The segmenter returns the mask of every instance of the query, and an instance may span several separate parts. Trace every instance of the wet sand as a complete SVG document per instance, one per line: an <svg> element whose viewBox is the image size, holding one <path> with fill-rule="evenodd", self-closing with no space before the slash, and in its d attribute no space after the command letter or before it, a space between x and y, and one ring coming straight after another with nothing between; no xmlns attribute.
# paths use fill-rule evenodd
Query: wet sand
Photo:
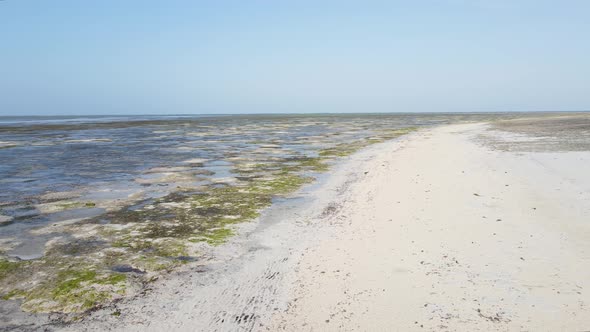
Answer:
<svg viewBox="0 0 590 332"><path fill-rule="evenodd" d="M548 137L536 138L520 129L508 130L500 124L477 123L440 126L422 130L395 140L371 146L347 158L317 184L306 188L296 198L276 203L262 215L259 221L242 224L236 236L198 264L189 264L177 272L162 276L146 291L134 298L120 301L95 311L80 322L55 326L49 316L44 327L35 316L35 327L53 330L173 331L365 331L369 330L414 331L471 331L510 330L527 331L586 330L590 325L590 263L590 223L590 177L586 169L590 162L590 152L562 144L558 128L552 131L553 148L545 152L537 142ZM524 147L523 142L534 142L535 149Z"/></svg>

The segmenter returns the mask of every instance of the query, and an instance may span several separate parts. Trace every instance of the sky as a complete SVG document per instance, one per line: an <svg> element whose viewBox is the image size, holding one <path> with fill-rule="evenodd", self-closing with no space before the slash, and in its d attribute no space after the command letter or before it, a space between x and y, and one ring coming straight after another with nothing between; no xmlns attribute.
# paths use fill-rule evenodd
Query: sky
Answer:
<svg viewBox="0 0 590 332"><path fill-rule="evenodd" d="M501 0L329 1L238 0L234 1L128 0L81 1L77 0L2 0L0 4L0 115L160 114L378 112L576 111L590 110L590 1Z"/></svg>

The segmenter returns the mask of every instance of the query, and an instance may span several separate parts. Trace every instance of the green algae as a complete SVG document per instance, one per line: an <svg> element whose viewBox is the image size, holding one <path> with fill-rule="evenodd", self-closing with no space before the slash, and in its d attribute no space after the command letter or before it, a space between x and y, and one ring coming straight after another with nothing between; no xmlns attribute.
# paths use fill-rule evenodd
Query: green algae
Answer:
<svg viewBox="0 0 590 332"><path fill-rule="evenodd" d="M169 195L161 199L156 203L157 209L129 211L119 214L126 221L138 224L124 234L110 234L117 238L112 241L112 247L124 248L157 256L175 256L170 251L170 245L163 247L162 243L169 243L170 239L187 240L198 238L212 245L220 245L226 237L231 236L232 232L224 229L226 225L252 220L258 217L261 210L269 206L274 196L287 194L296 190L303 184L311 182L314 178L287 173L265 179L257 179L240 186L232 186L212 187L208 191L191 195ZM174 246L179 256L185 256L188 252L177 242ZM169 239L158 243L157 239Z"/></svg>
<svg viewBox="0 0 590 332"><path fill-rule="evenodd" d="M138 252L151 249L152 245L151 241L144 241L146 240L138 241L131 237L127 236L122 238L121 238L113 242L112 242L111 246L114 248L122 248L131 249L134 251Z"/></svg>
<svg viewBox="0 0 590 332"><path fill-rule="evenodd" d="M50 284L43 285L51 290L49 290L52 300L58 303L60 307L68 307L74 310L70 311L82 311L87 310L101 303L105 303L113 297L113 287L108 287L110 291L101 289L95 286L117 286L124 283L127 278L124 274L117 273L105 274L101 275L94 270L65 270L58 273L54 286Z"/></svg>
<svg viewBox="0 0 590 332"><path fill-rule="evenodd" d="M91 208L96 206L96 203L92 202L79 202L75 201L77 202L68 202L60 203L56 205L59 209L64 210L76 209L81 208Z"/></svg>
<svg viewBox="0 0 590 332"><path fill-rule="evenodd" d="M304 171L323 172L327 171L329 169L329 165L325 162L325 158L317 157L291 157L277 162L257 163L246 168L239 168L236 170L238 173L246 175L256 173L272 173L282 175L297 173Z"/></svg>
<svg viewBox="0 0 590 332"><path fill-rule="evenodd" d="M188 250L187 252L186 246L183 242L176 239L165 239L161 241L156 243L154 247L154 255L161 257L166 257L175 258L188 255Z"/></svg>
<svg viewBox="0 0 590 332"><path fill-rule="evenodd" d="M383 129L379 131L378 132L377 137L380 141L384 141L396 138L410 133L417 130L419 128L415 127L404 127L406 128L390 129Z"/></svg>
<svg viewBox="0 0 590 332"><path fill-rule="evenodd" d="M363 140L350 143L342 143L335 146L331 148L324 149L319 152L319 156L324 157L343 157L348 156L363 148L377 142L373 141L375 140L370 140L366 139L368 140Z"/></svg>
<svg viewBox="0 0 590 332"><path fill-rule="evenodd" d="M325 162L323 158L313 158L309 157L299 161L299 164L303 167L309 168L311 170L317 172L324 172L328 170L329 169L329 165Z"/></svg>
<svg viewBox="0 0 590 332"><path fill-rule="evenodd" d="M70 268L60 270L52 277L30 289L15 288L2 296L2 300L7 300L20 298L23 299L22 308L28 311L35 312L50 312L54 311L69 312L83 312L96 306L102 304L109 302L115 295L124 293L127 278L124 274L109 272L99 272L91 268Z"/></svg>
<svg viewBox="0 0 590 332"><path fill-rule="evenodd" d="M9 276L17 270L24 264L26 264L26 263L19 261L20 262L15 262L4 259L0 259L0 280L2 280L7 277Z"/></svg>
<svg viewBox="0 0 590 332"><path fill-rule="evenodd" d="M278 170L278 173L283 175L295 173L299 173L307 171L318 172L324 172L328 170L329 166L326 162L326 158L318 157L297 157L295 158L289 158L285 160L280 163L273 164L274 168Z"/></svg>
<svg viewBox="0 0 590 332"><path fill-rule="evenodd" d="M58 273L58 279L60 280L56 286L52 291L52 295L57 298L68 296L75 290L79 289L82 283L91 281L95 280L97 275L96 271L88 270L68 270Z"/></svg>
<svg viewBox="0 0 590 332"><path fill-rule="evenodd" d="M10 300L20 298L22 298L26 296L26 292L20 289L14 289L12 290L6 294L1 296L0 298L3 300Z"/></svg>
<svg viewBox="0 0 590 332"><path fill-rule="evenodd" d="M168 271L175 267L179 265L179 262L154 256L140 256L135 258L131 261L132 265L147 271L159 272L160 271Z"/></svg>
<svg viewBox="0 0 590 332"><path fill-rule="evenodd" d="M224 243L225 243L226 239L234 235L234 232L230 229L225 228L222 228L218 229L212 230L207 233L203 235L204 238L207 243L213 246L217 246Z"/></svg>
<svg viewBox="0 0 590 332"><path fill-rule="evenodd" d="M418 129L415 127L405 127L407 128L388 129L384 129L377 132L374 136L348 143L342 143L330 148L323 149L318 153L320 157L330 158L337 157L346 157L370 145L387 141L402 136Z"/></svg>
<svg viewBox="0 0 590 332"><path fill-rule="evenodd" d="M250 192L256 194L264 195L287 194L296 190L304 184L312 182L313 178L309 177L291 174L286 174L277 177L270 180L264 181L259 181L249 188Z"/></svg>

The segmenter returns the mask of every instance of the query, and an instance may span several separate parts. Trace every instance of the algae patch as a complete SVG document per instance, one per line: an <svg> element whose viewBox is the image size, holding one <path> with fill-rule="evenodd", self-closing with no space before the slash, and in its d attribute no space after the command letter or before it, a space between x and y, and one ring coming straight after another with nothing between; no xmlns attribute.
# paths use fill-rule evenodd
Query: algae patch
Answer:
<svg viewBox="0 0 590 332"><path fill-rule="evenodd" d="M234 234L232 230L225 228L221 228L219 229L211 230L211 231L203 235L204 238L207 243L214 246L219 245L225 242L226 239Z"/></svg>
<svg viewBox="0 0 590 332"><path fill-rule="evenodd" d="M58 274L55 286L51 289L52 285L47 285L51 290L50 294L53 300L57 303L56 307L60 308L66 308L70 311L77 311L89 309L100 303L104 303L112 298L113 292L122 291L123 287L112 287L122 285L126 280L126 276L122 274L115 274L99 275L95 270L65 270Z"/></svg>
<svg viewBox="0 0 590 332"><path fill-rule="evenodd" d="M115 297L125 294L126 282L127 278L124 274L107 271L101 272L90 267L84 268L80 267L51 269L56 266L45 266L38 264L30 264L19 271L12 271L23 277L30 273L41 271L45 274L51 271L55 271L53 275L46 275L47 280L37 282L31 288L29 283L15 282L15 287L2 295L2 300L23 299L22 309L33 312L52 312L57 311L67 313L83 312L98 305L107 303ZM73 264L82 266L81 261Z"/></svg>
<svg viewBox="0 0 590 332"><path fill-rule="evenodd" d="M2 280L14 272L19 268L19 266L23 264L22 262L15 262L9 261L5 259L0 259L0 280Z"/></svg>
<svg viewBox="0 0 590 332"><path fill-rule="evenodd" d="M56 205L60 208L64 210L80 208L88 208L95 207L97 203L91 202L65 202L67 203L63 203Z"/></svg>

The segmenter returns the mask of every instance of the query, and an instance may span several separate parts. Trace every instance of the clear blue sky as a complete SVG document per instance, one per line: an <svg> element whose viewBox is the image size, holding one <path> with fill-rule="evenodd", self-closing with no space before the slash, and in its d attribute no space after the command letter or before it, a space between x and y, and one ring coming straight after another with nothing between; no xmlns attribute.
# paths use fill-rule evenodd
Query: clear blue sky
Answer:
<svg viewBox="0 0 590 332"><path fill-rule="evenodd" d="M590 1L499 0L381 1L255 1L81 0L0 0L0 115L55 114L330 112L519 111L590 110Z"/></svg>

